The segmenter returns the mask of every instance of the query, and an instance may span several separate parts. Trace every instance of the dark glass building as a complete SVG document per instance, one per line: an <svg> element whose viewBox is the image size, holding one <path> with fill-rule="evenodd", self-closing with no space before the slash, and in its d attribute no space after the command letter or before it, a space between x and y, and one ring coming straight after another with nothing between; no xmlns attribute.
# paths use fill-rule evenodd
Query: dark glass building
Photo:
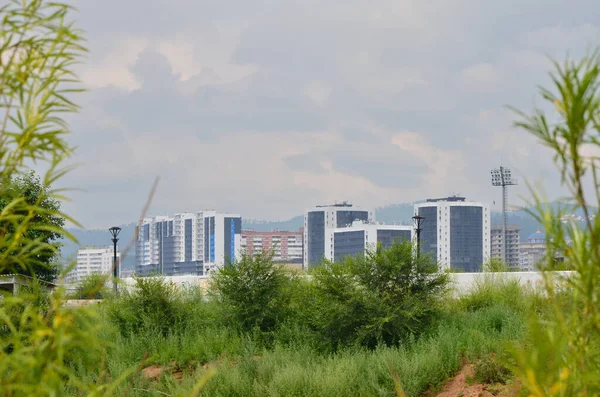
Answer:
<svg viewBox="0 0 600 397"><path fill-rule="evenodd" d="M334 240L333 231L337 228L343 228L351 226L353 222L358 221L368 222L374 220L373 211L368 210L355 207L351 204L345 202L340 204L321 206L316 207L310 210L305 213L304 228L303 268L307 269L312 266L317 266L325 259L334 260L333 248Z"/></svg>
<svg viewBox="0 0 600 397"><path fill-rule="evenodd" d="M442 269L450 268L463 272L482 272L483 263L490 257L490 214L488 206L479 203L466 201L464 197L449 197L440 199L431 199L415 205L415 213L425 218L422 224L421 239L421 252L430 255L437 260Z"/></svg>

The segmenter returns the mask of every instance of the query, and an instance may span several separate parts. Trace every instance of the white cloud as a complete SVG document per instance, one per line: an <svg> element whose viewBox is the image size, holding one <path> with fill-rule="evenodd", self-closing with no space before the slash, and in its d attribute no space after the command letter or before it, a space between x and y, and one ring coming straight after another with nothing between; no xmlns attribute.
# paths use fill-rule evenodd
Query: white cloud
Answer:
<svg viewBox="0 0 600 397"><path fill-rule="evenodd" d="M381 205L408 201L460 191L474 199L491 201L497 193L489 185L489 169L502 162L534 178L554 172L550 155L527 134L510 127L515 116L501 109L507 104L531 110L538 84L547 84L548 55L561 57L571 48L577 56L598 37L598 24L593 18L600 5L590 0L576 0L570 4L549 0L542 9L536 0L498 2L393 0L329 2L248 2L229 0L209 4L187 0L157 0L120 2L109 0L102 2L80 2L82 28L90 33L91 58L81 71L85 83L96 89L84 97L82 113L73 119L73 143L80 147L76 159L85 163L69 180L89 191L71 206L86 226L134 220L155 175L163 177L152 211L169 212L206 207L238 212L250 218L288 218L319 202L347 199L363 205ZM560 194L558 186L550 186L550 194Z"/></svg>
<svg viewBox="0 0 600 397"><path fill-rule="evenodd" d="M130 68L135 62L138 56L148 45L148 41L143 38L127 38L127 39L115 41L115 48L105 55L99 64L91 64L82 68L81 77L83 82L91 88L98 88L112 85L119 88L131 91L140 87L140 83L136 79L131 72Z"/></svg>

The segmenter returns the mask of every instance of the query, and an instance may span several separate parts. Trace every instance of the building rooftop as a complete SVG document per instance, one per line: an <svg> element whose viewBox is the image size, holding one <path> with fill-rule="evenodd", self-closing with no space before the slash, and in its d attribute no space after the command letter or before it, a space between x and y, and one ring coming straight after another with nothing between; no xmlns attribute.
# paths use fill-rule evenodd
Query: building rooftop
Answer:
<svg viewBox="0 0 600 397"><path fill-rule="evenodd" d="M352 203L346 202L348 201L343 201L342 203L338 203L325 205L319 205L315 206L318 208L335 207L351 207L353 206Z"/></svg>
<svg viewBox="0 0 600 397"><path fill-rule="evenodd" d="M465 197L455 196L450 196L448 197L431 199L427 199L426 202L438 202L442 201L461 202L467 201Z"/></svg>

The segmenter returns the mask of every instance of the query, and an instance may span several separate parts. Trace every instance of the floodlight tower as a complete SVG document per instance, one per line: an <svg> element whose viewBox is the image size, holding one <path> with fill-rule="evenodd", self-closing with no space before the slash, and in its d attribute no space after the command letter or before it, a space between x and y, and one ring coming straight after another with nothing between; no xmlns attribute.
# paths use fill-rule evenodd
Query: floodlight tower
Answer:
<svg viewBox="0 0 600 397"><path fill-rule="evenodd" d="M508 197L507 187L511 185L517 185L517 180L512 177L510 169L500 166L500 169L494 169L491 171L492 183L493 186L502 186L502 216L503 220L502 229L502 236L503 240L502 247L502 259L504 263L507 263L506 259L507 253L507 240L506 236L507 220L507 212L506 212Z"/></svg>

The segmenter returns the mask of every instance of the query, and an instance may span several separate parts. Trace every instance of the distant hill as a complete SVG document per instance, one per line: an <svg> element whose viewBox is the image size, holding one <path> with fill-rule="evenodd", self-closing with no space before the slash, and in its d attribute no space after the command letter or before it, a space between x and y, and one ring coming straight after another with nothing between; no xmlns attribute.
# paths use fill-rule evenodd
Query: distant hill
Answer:
<svg viewBox="0 0 600 397"><path fill-rule="evenodd" d="M303 227L304 221L303 215L300 215L285 221L266 221L251 219L243 219L242 226L244 230L264 231L285 230L292 231L296 231Z"/></svg>
<svg viewBox="0 0 600 397"><path fill-rule="evenodd" d="M65 260L73 260L79 247L92 246L104 246L111 245L110 236L108 230L92 230L68 229L79 240L79 245L66 241L62 251ZM285 221L264 221L253 219L244 219L242 223L243 230L267 231L282 230L298 231L303 225L304 221L303 216L300 215ZM412 224L413 204L398 204L376 208L376 219L381 222L392 224ZM542 226L524 210L509 212L508 217L508 224L520 226L521 230L521 241L525 241L527 237ZM123 250L134 237L135 223L121 225L119 250ZM135 248L133 244L122 260L123 268L132 270L135 266ZM492 217L492 225L498 225L502 223L501 213L493 212ZM575 216L582 216L579 211Z"/></svg>

